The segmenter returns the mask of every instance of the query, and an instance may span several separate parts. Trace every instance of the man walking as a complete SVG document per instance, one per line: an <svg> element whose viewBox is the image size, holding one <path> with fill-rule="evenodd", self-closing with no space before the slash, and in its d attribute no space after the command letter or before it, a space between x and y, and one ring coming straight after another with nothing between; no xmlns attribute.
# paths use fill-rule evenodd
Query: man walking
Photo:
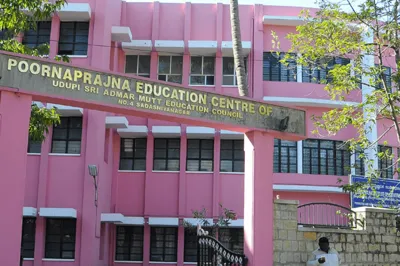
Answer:
<svg viewBox="0 0 400 266"><path fill-rule="evenodd" d="M322 236L319 240L319 249L313 251L311 257L307 263L307 266L321 265L326 266L339 266L340 264L340 260L338 252L334 249L330 247L329 246L329 242L328 238Z"/></svg>

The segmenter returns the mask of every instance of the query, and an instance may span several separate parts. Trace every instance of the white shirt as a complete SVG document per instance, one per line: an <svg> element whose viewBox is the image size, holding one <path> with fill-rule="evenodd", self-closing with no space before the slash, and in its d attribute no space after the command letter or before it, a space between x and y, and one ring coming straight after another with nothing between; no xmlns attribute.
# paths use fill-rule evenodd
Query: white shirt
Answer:
<svg viewBox="0 0 400 266"><path fill-rule="evenodd" d="M338 252L334 249L332 248L331 247L327 253L319 249L313 251L311 256L307 263L307 266L321 265L326 266L339 266L340 264L340 260ZM322 257L325 257L325 263L320 263L319 264L318 259Z"/></svg>

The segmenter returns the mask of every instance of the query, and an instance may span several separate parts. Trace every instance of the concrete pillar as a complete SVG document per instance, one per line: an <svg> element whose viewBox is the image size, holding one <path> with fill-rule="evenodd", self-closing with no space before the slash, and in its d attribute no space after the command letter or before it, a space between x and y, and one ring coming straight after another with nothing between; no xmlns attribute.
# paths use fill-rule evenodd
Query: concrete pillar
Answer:
<svg viewBox="0 0 400 266"><path fill-rule="evenodd" d="M253 131L245 134L245 141L244 145L245 155L245 185L244 214L244 226L245 248L245 254L249 260L248 266L259 266L257 265L269 266L273 265L273 206L273 181L272 177L273 171L273 149L269 149L273 146L274 137L270 135L261 132Z"/></svg>
<svg viewBox="0 0 400 266"><path fill-rule="evenodd" d="M20 255L21 243L23 210L25 189L25 184L27 161L28 130L32 100L31 96L5 91L0 91L0 191L0 207L2 214L0 221L0 234L2 241L0 241L0 265L18 266L20 262Z"/></svg>

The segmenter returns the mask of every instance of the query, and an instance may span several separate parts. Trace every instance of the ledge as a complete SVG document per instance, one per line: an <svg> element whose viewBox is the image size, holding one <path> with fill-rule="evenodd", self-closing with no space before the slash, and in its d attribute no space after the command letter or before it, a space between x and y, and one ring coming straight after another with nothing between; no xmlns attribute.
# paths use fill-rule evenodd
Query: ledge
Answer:
<svg viewBox="0 0 400 266"><path fill-rule="evenodd" d="M244 139L244 134L240 132L236 132L227 130L221 130L220 133L221 139Z"/></svg>
<svg viewBox="0 0 400 266"><path fill-rule="evenodd" d="M188 41L189 52L191 55L192 56L208 56L215 55L217 51L217 41Z"/></svg>
<svg viewBox="0 0 400 266"><path fill-rule="evenodd" d="M144 217L124 217L122 224L125 225L144 225L145 221Z"/></svg>
<svg viewBox="0 0 400 266"><path fill-rule="evenodd" d="M105 119L106 128L115 128L117 129L128 128L128 121L126 117L124 116L107 116Z"/></svg>
<svg viewBox="0 0 400 266"><path fill-rule="evenodd" d="M122 50L128 55L148 55L152 50L152 41L150 40L133 40L130 42L122 42Z"/></svg>
<svg viewBox="0 0 400 266"><path fill-rule="evenodd" d="M342 188L330 186L317 186L297 185L296 185L276 184L274 184L272 188L276 191L286 191L305 192L317 192L336 193L345 193Z"/></svg>
<svg viewBox="0 0 400 266"><path fill-rule="evenodd" d="M278 204L294 205L299 205L299 201L297 200L287 200L277 199L273 201L275 202L273 203Z"/></svg>
<svg viewBox="0 0 400 266"><path fill-rule="evenodd" d="M110 223L116 223L120 222L121 223L123 222L125 217L120 213L101 213L101 222Z"/></svg>
<svg viewBox="0 0 400 266"><path fill-rule="evenodd" d="M39 213L40 216L43 217L66 218L77 218L77 212L75 209L71 208L40 208Z"/></svg>
<svg viewBox="0 0 400 266"><path fill-rule="evenodd" d="M386 213L395 214L398 212L395 210L385 208L371 207L359 207L357 208L353 208L352 210L356 212L371 212Z"/></svg>
<svg viewBox="0 0 400 266"><path fill-rule="evenodd" d="M61 21L66 22L71 21L69 22L73 22L78 21L76 22L89 21L91 18L91 9L89 4L87 3L67 3L57 12L59 17Z"/></svg>
<svg viewBox="0 0 400 266"><path fill-rule="evenodd" d="M165 54L169 54L174 55L184 53L184 48L185 48L183 40L156 40L155 43L155 50L160 53Z"/></svg>
<svg viewBox="0 0 400 266"><path fill-rule="evenodd" d="M179 226L179 218L172 218L154 217L150 217L149 220L149 225L153 225L154 226L158 225L163 226Z"/></svg>
<svg viewBox="0 0 400 266"><path fill-rule="evenodd" d="M112 26L111 34L112 36L112 41L117 42L128 42L128 43L132 41L132 34L130 28L131 27L121 26Z"/></svg>
<svg viewBox="0 0 400 266"><path fill-rule="evenodd" d="M184 218L183 221L189 223L193 225L196 225L202 223L202 219L192 218ZM213 225L213 219L211 218L207 218L209 219L204 219L211 225Z"/></svg>
<svg viewBox="0 0 400 266"><path fill-rule="evenodd" d="M129 126L126 128L118 128L117 131L121 138L138 138L147 137L148 133L148 129L147 126Z"/></svg>
<svg viewBox="0 0 400 266"><path fill-rule="evenodd" d="M338 101L323 99L304 98L290 97L283 97L265 96L263 99L264 101L277 104L288 104L297 106L302 107L312 107L333 108L339 108L350 105L356 105L360 103L354 102L342 101Z"/></svg>
<svg viewBox="0 0 400 266"><path fill-rule="evenodd" d="M233 56L233 42L231 41L222 41L221 48L223 57L224 56L234 57ZM243 56L248 56L251 50L251 47L252 45L251 41L242 41L242 48Z"/></svg>
<svg viewBox="0 0 400 266"><path fill-rule="evenodd" d="M82 116L83 114L83 108L76 107L70 106L61 105L57 104L47 104L47 108L50 109L54 107L57 109L57 113L61 116L69 117L74 116Z"/></svg>
<svg viewBox="0 0 400 266"><path fill-rule="evenodd" d="M23 207L23 216L26 217L36 217L37 215L37 209L33 207Z"/></svg>
<svg viewBox="0 0 400 266"><path fill-rule="evenodd" d="M201 127L190 126L186 128L187 137L190 138L214 138L215 134L215 128Z"/></svg>
<svg viewBox="0 0 400 266"><path fill-rule="evenodd" d="M331 233L335 233L354 234L367 234L369 233L365 230L353 230L349 229L329 228L316 228L304 227L300 225L298 227L298 231L303 232L314 232Z"/></svg>
<svg viewBox="0 0 400 266"><path fill-rule="evenodd" d="M180 137L181 135L181 127L179 126L152 126L152 133L154 137L160 138L164 137L168 138L175 137Z"/></svg>
<svg viewBox="0 0 400 266"><path fill-rule="evenodd" d="M297 16L269 16L265 15L267 16L263 16L263 24L265 25L269 25L288 26L296 26L305 24L305 21L301 18Z"/></svg>

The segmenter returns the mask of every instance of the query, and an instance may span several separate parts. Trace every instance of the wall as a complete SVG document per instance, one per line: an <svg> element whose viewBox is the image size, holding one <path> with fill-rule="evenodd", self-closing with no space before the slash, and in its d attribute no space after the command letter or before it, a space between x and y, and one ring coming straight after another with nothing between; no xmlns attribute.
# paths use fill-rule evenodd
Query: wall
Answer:
<svg viewBox="0 0 400 266"><path fill-rule="evenodd" d="M288 200L276 200L274 208L275 221L274 226L274 266L304 266L312 252L318 248L318 239L324 236L328 238L332 247L338 251L341 261L341 266L367 266L398 265L400 258L400 252L399 248L400 240L400 233L396 232L396 225L395 220L396 214L393 210L374 208L361 208L355 209L358 215L363 219L365 226L353 230L312 228L298 227L297 222L297 211L298 201Z"/></svg>

